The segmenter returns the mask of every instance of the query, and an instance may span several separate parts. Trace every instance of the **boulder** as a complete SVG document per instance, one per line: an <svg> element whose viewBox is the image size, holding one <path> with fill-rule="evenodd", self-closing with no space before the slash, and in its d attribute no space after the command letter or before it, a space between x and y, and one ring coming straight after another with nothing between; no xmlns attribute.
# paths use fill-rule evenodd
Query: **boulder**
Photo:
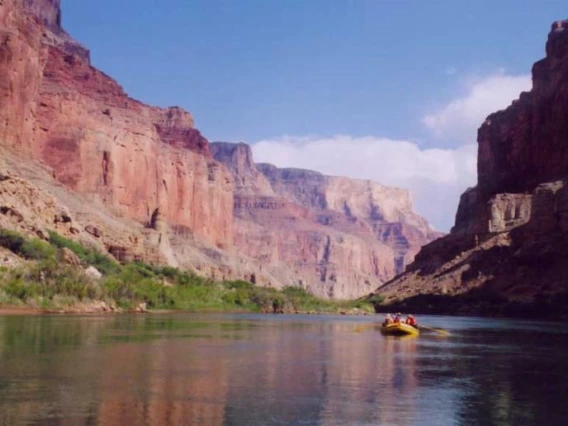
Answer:
<svg viewBox="0 0 568 426"><path fill-rule="evenodd" d="M85 269L85 275L90 278L96 280L102 278L103 274L99 271L93 266L92 265Z"/></svg>

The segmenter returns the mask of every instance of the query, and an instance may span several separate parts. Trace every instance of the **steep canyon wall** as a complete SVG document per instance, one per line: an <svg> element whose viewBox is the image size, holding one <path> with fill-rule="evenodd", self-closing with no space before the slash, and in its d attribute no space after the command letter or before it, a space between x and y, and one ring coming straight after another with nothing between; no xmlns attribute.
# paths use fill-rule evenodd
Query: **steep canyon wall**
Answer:
<svg viewBox="0 0 568 426"><path fill-rule="evenodd" d="M553 23L546 46L546 57L533 65L532 72L533 87L531 91L523 93L507 109L489 115L478 131L478 184L464 193L461 198L454 227L449 235L424 247L405 273L377 290L391 301L424 294L467 294L473 290L484 292L504 303L513 301L533 306L555 303L568 294L568 246L566 242L568 223L568 20Z"/></svg>

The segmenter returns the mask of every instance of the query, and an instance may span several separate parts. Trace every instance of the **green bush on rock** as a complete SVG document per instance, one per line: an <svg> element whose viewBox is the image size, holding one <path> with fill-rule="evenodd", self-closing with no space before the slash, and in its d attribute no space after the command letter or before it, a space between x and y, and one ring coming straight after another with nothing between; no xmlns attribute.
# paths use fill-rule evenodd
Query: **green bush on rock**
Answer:
<svg viewBox="0 0 568 426"><path fill-rule="evenodd" d="M120 271L121 268L119 264L106 255L96 250L87 248L82 245L81 244L66 238L53 231L49 231L49 241L52 246L59 248L67 248L77 255L82 262L86 265L91 265L98 269L101 273L106 274Z"/></svg>
<svg viewBox="0 0 568 426"><path fill-rule="evenodd" d="M215 282L192 273L168 266L156 266L140 262L135 262L121 265L108 256L53 232L49 232L49 242L23 236L16 232L0 229L0 245L29 260L25 265L14 269L4 269L0 271L0 303L27 303L45 307L69 306L76 302L87 300L102 300L126 309L145 303L149 309L178 309L194 311L222 311L301 312L316 311L333 313L341 310L362 307L363 302L334 302L319 299L302 288L288 286L282 290L256 286L250 282L239 280L235 281ZM58 256L58 249L66 248L76 254L82 263L82 268L77 269L61 262ZM92 265L103 274L101 279L88 278L82 270Z"/></svg>
<svg viewBox="0 0 568 426"><path fill-rule="evenodd" d="M57 249L48 243L44 241L37 239L32 239L24 242L20 249L21 254L27 259L36 260L41 260L54 259L57 253Z"/></svg>

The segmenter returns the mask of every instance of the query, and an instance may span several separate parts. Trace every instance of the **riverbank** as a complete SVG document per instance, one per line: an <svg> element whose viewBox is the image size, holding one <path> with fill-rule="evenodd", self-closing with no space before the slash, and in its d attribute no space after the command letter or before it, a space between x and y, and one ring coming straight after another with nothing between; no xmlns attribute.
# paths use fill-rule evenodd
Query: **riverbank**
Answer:
<svg viewBox="0 0 568 426"><path fill-rule="evenodd" d="M106 309L99 309L95 306L91 307L87 306L76 306L60 309L42 309L29 306L0 306L0 317L5 316L23 316L46 315L111 315L130 314L134 313L139 314L144 314L157 315L183 313L224 314L233 314L258 313L258 311L244 310L225 311L205 310L193 310L189 311L172 309L136 309L126 310L118 309L114 310ZM343 310L333 312L327 311L304 311L286 312L286 314L297 315L334 315L357 316L372 316L376 313L356 308L355 309ZM278 315L278 313L263 312L267 315Z"/></svg>
<svg viewBox="0 0 568 426"><path fill-rule="evenodd" d="M15 316L36 315L45 313L31 307L0 307L0 316Z"/></svg>
<svg viewBox="0 0 568 426"><path fill-rule="evenodd" d="M0 306L11 312L32 310L37 313L103 313L144 312L154 310L167 310L193 312L238 312L293 313L372 314L374 309L370 301L340 301L319 299L300 287L286 287L282 289L259 287L247 281L228 281L216 282L190 272L167 266L152 265L138 262L121 264L104 254L51 232L48 241L27 237L12 231L0 229L0 246L9 251L19 259L13 267L0 266Z"/></svg>
<svg viewBox="0 0 568 426"><path fill-rule="evenodd" d="M568 293L552 296L542 297L537 301L528 301L510 300L501 295L491 293L483 289L479 289L465 294L452 296L448 295L433 295L425 294L412 297L388 304L374 303L374 309L377 314L401 312L423 315L474 316L479 317L505 318L516 319L561 320L568 320Z"/></svg>

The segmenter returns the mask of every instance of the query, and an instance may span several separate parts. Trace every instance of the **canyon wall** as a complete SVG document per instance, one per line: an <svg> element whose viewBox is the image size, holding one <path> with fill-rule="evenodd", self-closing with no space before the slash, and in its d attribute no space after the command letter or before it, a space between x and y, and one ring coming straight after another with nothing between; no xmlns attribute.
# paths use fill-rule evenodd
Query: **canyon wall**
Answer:
<svg viewBox="0 0 568 426"><path fill-rule="evenodd" d="M391 278L413 259L420 246L439 236L424 219L413 212L409 191L384 186L374 182L327 176L314 171L298 169L280 169L268 164L255 164L249 145L217 142L211 144L211 151L216 159L224 163L232 173L235 186L235 248L250 257L259 260L265 269L291 284L302 286L323 297L353 298L369 293L377 285Z"/></svg>
<svg viewBox="0 0 568 426"><path fill-rule="evenodd" d="M117 82L90 64L90 52L64 31L59 0L0 0L0 222L1 226L45 239L49 229L106 251L122 262L137 260L175 265L217 279L243 279L267 286L299 285L323 297L346 298L363 295L400 272L423 244L438 236L421 217L413 213L409 192L367 181L358 181L301 170L280 170L268 165L255 165L249 147L243 144L210 144L195 127L192 115L178 107L154 108L129 97Z"/></svg>
<svg viewBox="0 0 568 426"><path fill-rule="evenodd" d="M377 290L390 301L399 300L423 294L467 295L474 290L504 303L515 302L534 306L554 303L568 295L568 247L567 241L568 223L568 20L553 23L546 46L546 57L534 64L532 71L533 88L530 92L523 93L506 109L489 115L478 131L478 185L469 189L461 197L454 227L449 235L424 247L406 272Z"/></svg>
<svg viewBox="0 0 568 426"><path fill-rule="evenodd" d="M61 27L61 14L58 0L4 0L0 13L1 32L0 56L0 97L5 100L0 108L0 144L29 158L39 161L51 168L55 177L70 189L100 203L119 215L148 223L154 212L159 211L167 222L189 228L198 235L221 247L226 247L232 239L232 183L230 174L210 156L207 141L195 128L190 114L176 107L164 109L150 107L128 97L118 83L90 65L88 51L72 40Z"/></svg>

